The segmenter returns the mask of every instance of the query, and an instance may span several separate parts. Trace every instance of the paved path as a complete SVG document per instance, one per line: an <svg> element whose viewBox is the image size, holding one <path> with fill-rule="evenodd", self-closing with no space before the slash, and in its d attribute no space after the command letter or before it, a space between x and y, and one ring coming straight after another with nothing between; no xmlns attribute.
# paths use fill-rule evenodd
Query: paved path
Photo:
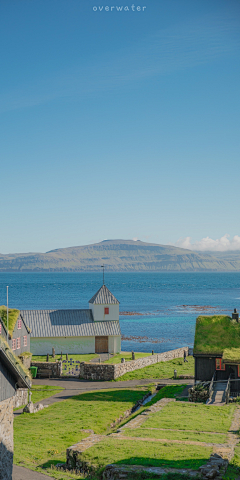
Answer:
<svg viewBox="0 0 240 480"><path fill-rule="evenodd" d="M53 478L38 472L36 472L20 466L13 465L13 471L12 480L52 480Z"/></svg>
<svg viewBox="0 0 240 480"><path fill-rule="evenodd" d="M75 395L89 392L94 390L109 389L123 389L131 387L141 386L147 385L151 383L157 383L163 385L179 384L184 384L188 383L189 387L194 384L194 380L184 379L186 380L158 379L148 379L124 381L120 382L96 381L88 381L79 379L71 378L59 378L55 379L33 379L33 385L43 385L56 386L64 389L63 391L59 392L52 396L43 400L41 400L41 404L45 405L49 405L70 398ZM15 411L13 415L17 416L21 414L23 410L21 409Z"/></svg>

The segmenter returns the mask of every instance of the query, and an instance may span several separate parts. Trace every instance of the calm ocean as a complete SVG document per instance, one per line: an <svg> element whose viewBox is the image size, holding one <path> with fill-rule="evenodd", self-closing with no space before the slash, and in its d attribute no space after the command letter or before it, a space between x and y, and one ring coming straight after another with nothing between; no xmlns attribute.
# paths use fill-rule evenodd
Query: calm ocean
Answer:
<svg viewBox="0 0 240 480"><path fill-rule="evenodd" d="M120 312L133 312L138 313L133 315L120 315L120 323L123 336L122 350L149 351L160 352L184 346L193 346L195 322L196 317L203 312L207 314L219 313L230 314L234 308L240 309L240 273L111 273L105 272L105 283L120 302ZM97 273L0 273L0 304L6 304L6 286L9 285L9 306L21 309L51 309L88 308L88 301L102 284L102 272Z"/></svg>

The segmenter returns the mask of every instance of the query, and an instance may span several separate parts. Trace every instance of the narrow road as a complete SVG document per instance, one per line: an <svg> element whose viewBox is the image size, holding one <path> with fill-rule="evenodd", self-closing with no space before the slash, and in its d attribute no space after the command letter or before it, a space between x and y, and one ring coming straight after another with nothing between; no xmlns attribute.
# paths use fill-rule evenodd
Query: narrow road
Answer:
<svg viewBox="0 0 240 480"><path fill-rule="evenodd" d="M12 479L15 480L53 480L53 477L48 477L50 476L37 472L36 472L20 466L13 465L13 472Z"/></svg>
<svg viewBox="0 0 240 480"><path fill-rule="evenodd" d="M40 403L44 405L50 405L57 402L67 399L75 395L78 395L82 393L86 393L91 391L105 389L122 389L134 387L147 385L151 383L158 383L164 386L166 385L179 384L194 384L194 380L185 379L181 380L165 379L148 379L124 381L120 382L98 381L88 381L79 379L71 378L59 378L55 379L33 379L33 385L46 385L59 387L64 389L63 391L59 392L52 396L41 401ZM17 416L21 414L23 410L21 409L15 411L13 415Z"/></svg>

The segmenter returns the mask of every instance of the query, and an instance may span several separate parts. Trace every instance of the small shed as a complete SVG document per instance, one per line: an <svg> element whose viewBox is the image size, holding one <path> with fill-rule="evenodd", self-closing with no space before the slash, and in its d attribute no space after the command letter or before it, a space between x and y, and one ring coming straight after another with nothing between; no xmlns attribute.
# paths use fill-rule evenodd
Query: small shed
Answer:
<svg viewBox="0 0 240 480"><path fill-rule="evenodd" d="M194 344L193 355L195 359L195 381L207 381L211 380L215 372L215 380L228 380L230 376L232 380L236 379L236 388L240 389L240 331L239 314L235 308L232 317L223 315L205 316L199 316L196 321L195 337Z"/></svg>

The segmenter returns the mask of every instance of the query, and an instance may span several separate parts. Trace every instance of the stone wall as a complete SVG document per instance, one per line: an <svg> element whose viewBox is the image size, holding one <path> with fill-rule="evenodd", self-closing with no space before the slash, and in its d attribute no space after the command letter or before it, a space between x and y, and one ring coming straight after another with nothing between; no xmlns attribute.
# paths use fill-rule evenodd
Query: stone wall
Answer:
<svg viewBox="0 0 240 480"><path fill-rule="evenodd" d="M13 403L13 408L18 408L24 405L28 404L28 389L26 388L18 388L14 396L12 397Z"/></svg>
<svg viewBox="0 0 240 480"><path fill-rule="evenodd" d="M80 378L91 380L112 380L117 378L123 375L128 372L143 368L150 365L174 359L175 358L183 358L185 350L188 356L188 347L185 347L177 349L171 351L165 352L142 358L125 362L118 364L94 364L82 362L80 365Z"/></svg>
<svg viewBox="0 0 240 480"><path fill-rule="evenodd" d="M210 382L206 382L203 384L198 384L194 386L188 390L188 401L191 402L202 402L206 403L209 397L209 388Z"/></svg>
<svg viewBox="0 0 240 480"><path fill-rule="evenodd" d="M28 355L30 356L23 355L19 355L19 358L22 362L24 366L28 369L30 368L31 364L31 362L32 354Z"/></svg>
<svg viewBox="0 0 240 480"><path fill-rule="evenodd" d="M0 402L0 480L12 480L13 451L13 402L11 398Z"/></svg>
<svg viewBox="0 0 240 480"><path fill-rule="evenodd" d="M55 377L57 378L61 376L62 372L62 363L61 361L58 361L54 362L31 362L31 366L39 367L38 368L39 371L43 370L46 371L46 370L50 372L50 377ZM48 377L48 373L46 373L46 378Z"/></svg>

